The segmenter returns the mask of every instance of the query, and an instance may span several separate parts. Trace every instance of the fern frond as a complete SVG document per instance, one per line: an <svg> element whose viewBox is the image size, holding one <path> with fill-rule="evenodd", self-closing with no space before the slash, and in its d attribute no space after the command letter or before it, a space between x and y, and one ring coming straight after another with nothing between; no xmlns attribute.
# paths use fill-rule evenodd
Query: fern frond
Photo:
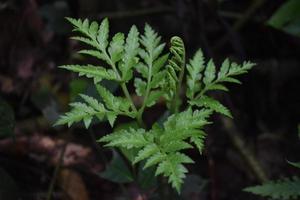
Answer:
<svg viewBox="0 0 300 200"><path fill-rule="evenodd" d="M143 127L142 115L146 107L150 107L157 103L161 97L165 97L166 103L172 114L160 125L154 124L150 130L139 128L124 128L103 137L98 141L106 144L104 146L138 150L135 158L131 157L130 161L134 164L143 161L143 168L156 167L156 175L161 175L167 177L170 184L179 192L184 179L188 171L185 165L195 162L182 151L195 147L202 153L204 146L205 133L203 130L204 126L211 123L207 120L213 112L218 112L224 115L231 117L230 111L218 101L208 96L207 91L218 90L228 91L224 83L228 82L241 83L234 77L247 72L255 65L247 61L240 66L225 59L219 71L210 59L206 65L202 51L198 50L188 64L185 63L185 48L183 40L176 36L171 38L169 53L163 54L165 43L161 42L161 37L147 23L144 28L144 33L140 34L136 26L132 26L126 37L123 33L116 33L110 40L109 33L109 22L106 18L99 24L95 21L67 18L73 26L73 30L81 34L72 38L91 47L79 51L79 53L91 56L106 62L111 68L91 65L65 65L61 67L92 79L101 98L99 101L92 97L80 93L83 102L70 103L71 110L59 118L55 125L70 124L82 121L87 129L94 118L102 119L106 118L113 128L116 118L120 115L135 118L140 126ZM128 82L133 79L134 69L140 74L134 80L136 95L144 97L142 105L138 110L133 102L127 87ZM101 84L101 80L111 80L116 82L120 85L125 97L117 96ZM185 68L187 68L186 82L187 86L186 94L189 105L183 112L179 112L181 101L180 95L184 78Z"/></svg>
<svg viewBox="0 0 300 200"><path fill-rule="evenodd" d="M183 40L179 37L177 36L173 36L170 41L171 45L170 50L172 56L171 57L168 61L167 70L168 70L167 75L167 80L165 83L164 89L166 93L165 96L167 102L167 106L171 109L172 112L177 112L180 102L178 101L179 97L180 90L183 79L185 67L185 48Z"/></svg>
<svg viewBox="0 0 300 200"><path fill-rule="evenodd" d="M195 54L193 58L193 59L190 60L188 65L187 66L188 75L187 78L187 88L186 95L191 101L194 97L195 93L199 92L201 88L201 84L200 81L202 77L201 73L204 69L205 68L204 63L204 59L202 51L199 49Z"/></svg>
<svg viewBox="0 0 300 200"><path fill-rule="evenodd" d="M199 107L202 107L209 108L216 112L220 113L231 118L232 118L232 115L229 109L227 108L218 101L208 96L207 96L204 95L199 98L195 100L189 102L191 106L192 105L195 105Z"/></svg>
<svg viewBox="0 0 300 200"><path fill-rule="evenodd" d="M200 107L209 108L216 112L220 113L224 115L232 118L230 111L226 107L216 100L211 97L207 96L206 92L213 90L217 90L228 91L227 87L224 84L225 82L240 83L234 76L246 73L252 68L255 64L249 62L245 62L241 65L234 63L230 63L228 59L223 62L221 68L217 73L216 66L211 58L205 67L202 51L198 50L187 66L188 75L187 76L187 89L186 94L188 98L190 106L195 106Z"/></svg>
<svg viewBox="0 0 300 200"><path fill-rule="evenodd" d="M120 60L122 60L121 59L123 55L124 45L123 47L124 41L124 34L122 33L118 33L114 35L111 42L110 41L110 45L108 49L108 52L111 58L111 60L113 63L114 64Z"/></svg>
<svg viewBox="0 0 300 200"><path fill-rule="evenodd" d="M205 72L205 77L203 80L204 84L205 82L205 86L203 89L202 93L203 95L206 91L213 90L225 90L226 92L227 88L222 84L226 82L236 83L240 84L240 81L233 77L235 76L243 74L248 72L255 64L250 62L245 62L241 65L239 65L235 63L230 63L228 59L226 59L222 64L220 70L217 75L215 69L213 62L212 61L208 63L208 66Z"/></svg>
<svg viewBox="0 0 300 200"><path fill-rule="evenodd" d="M80 75L78 76L85 76L89 78L93 78L95 84L96 83L97 83L104 79L111 80L119 81L118 77L117 76L114 71L110 69L106 69L102 67L98 66L88 65L63 65L58 67L65 69L75 72L76 72Z"/></svg>
<svg viewBox="0 0 300 200"><path fill-rule="evenodd" d="M128 148L128 149L133 148L139 148L145 146L149 143L146 138L145 135L145 130L143 129L138 129L136 130L131 128L128 130L123 130L119 132L110 134L110 135L105 136L100 139L99 142L106 142L108 143L104 146L114 146Z"/></svg>
<svg viewBox="0 0 300 200"><path fill-rule="evenodd" d="M168 54L160 56L165 46L165 43L161 43L161 37L146 23L144 30L144 34L140 36L140 41L142 45L143 49L139 49L139 54L142 59L142 63L136 66L137 71L142 74L142 78L136 78L135 83L136 91L139 96L145 96L144 101L140 112L142 113L145 107L150 107L155 104L158 99L163 96L163 92L159 88L161 85L161 81L165 76L165 71L161 70L168 58Z"/></svg>
<svg viewBox="0 0 300 200"><path fill-rule="evenodd" d="M128 99L121 97L116 97L108 90L104 87L97 83L96 88L99 94L102 98L104 103L108 110L113 111L117 114L119 114L126 115L130 117L134 117L134 113L130 110L130 103L128 100Z"/></svg>
<svg viewBox="0 0 300 200"><path fill-rule="evenodd" d="M170 116L164 124L162 128L155 126L149 131L146 132L144 129L133 129L120 131L101 138L99 142L106 142L106 146L132 148L139 148L139 152L134 161L136 163L146 159L145 168L156 165L157 167L156 173L157 175L161 174L167 177L172 186L179 192L184 177L187 170L183 164L188 163L193 163L192 159L180 152L185 149L192 148L192 145L187 142L190 141L197 144L197 146L201 151L203 146L204 132L201 130L204 125L208 124L207 119L211 114L211 110L192 111L190 108L189 110Z"/></svg>
<svg viewBox="0 0 300 200"><path fill-rule="evenodd" d="M300 197L300 180L296 177L292 179L287 179L269 182L262 185L249 187L244 189L244 191L248 192L264 197L269 197L273 199L296 199Z"/></svg>
<svg viewBox="0 0 300 200"><path fill-rule="evenodd" d="M95 34L88 35L94 39L96 34L96 38L98 42L98 44L99 46L102 51L105 51L106 47L107 47L109 42L108 43L109 33L109 23L107 18L104 18L101 23L97 32L95 32Z"/></svg>
<svg viewBox="0 0 300 200"><path fill-rule="evenodd" d="M85 103L79 103L81 102L72 103L69 105L73 108L68 112L61 116L57 122L56 121L55 125L59 125L68 124L69 127L74 123L81 121L83 121L87 129L90 125L92 120L95 116L101 120L107 114L107 110L104 108L103 104L99 103L96 99L83 95L80 96L87 102Z"/></svg>
<svg viewBox="0 0 300 200"><path fill-rule="evenodd" d="M136 26L132 26L130 30L126 39L126 43L124 49L123 62L119 64L121 65L119 67L122 74L122 79L124 82L128 82L132 77L133 70L132 69L136 64L137 66L138 60L137 55L139 51L139 34L138 30Z"/></svg>

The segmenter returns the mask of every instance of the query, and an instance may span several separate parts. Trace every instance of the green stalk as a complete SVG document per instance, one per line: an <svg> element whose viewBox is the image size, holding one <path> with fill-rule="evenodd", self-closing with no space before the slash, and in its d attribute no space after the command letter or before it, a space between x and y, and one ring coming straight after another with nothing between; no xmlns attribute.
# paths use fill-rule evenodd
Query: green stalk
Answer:
<svg viewBox="0 0 300 200"><path fill-rule="evenodd" d="M132 111L133 110L136 114L137 115L136 117L138 124L142 127L144 127L145 126L141 118L138 114L138 112L134 103L129 93L128 89L126 85L127 84L123 82L123 83L120 84L122 89L125 96L131 104ZM118 70L117 69L115 65L115 63L113 63L106 51L103 51L106 58L110 63L111 66L114 71L117 75L118 79L121 80L121 77Z"/></svg>
<svg viewBox="0 0 300 200"><path fill-rule="evenodd" d="M142 116L145 109L147 100L149 96L151 90L151 86L152 72L153 62L152 64L153 58L152 51L150 51L149 54L150 60L149 58L150 62L149 64L148 68L149 66L149 71L147 79L147 84L146 91L142 106L139 110L138 113L138 120L139 118L142 122Z"/></svg>

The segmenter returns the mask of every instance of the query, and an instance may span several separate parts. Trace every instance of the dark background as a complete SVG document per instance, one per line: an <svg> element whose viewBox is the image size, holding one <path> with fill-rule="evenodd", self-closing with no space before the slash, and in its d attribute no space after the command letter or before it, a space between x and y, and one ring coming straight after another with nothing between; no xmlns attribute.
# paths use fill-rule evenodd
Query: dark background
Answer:
<svg viewBox="0 0 300 200"><path fill-rule="evenodd" d="M104 170L112 153L107 149L103 149L94 140L111 131L107 123L96 124L88 131L79 126L69 129L65 127L53 128L52 125L60 113L67 110L69 101L76 99L78 92L93 93L92 83L85 79L78 79L76 75L57 68L58 64L85 63L89 60L76 54L76 50L80 49L80 45L68 38L72 35L71 28L63 17L68 16L100 20L107 16L110 20L111 32L127 32L132 24L136 24L141 31L146 22L162 35L166 42L176 34L184 39L189 57L200 47L208 59L213 57L218 65L227 57L236 62L248 60L258 63L250 73L241 77L243 85L229 85L230 94L216 93L217 98L231 109L235 120L229 121L215 114L216 122L207 129L206 150L202 156L195 151L189 152L197 163L189 168L193 175L185 185L182 199L209 199L213 200L260 199L241 190L245 187L261 183L265 178L272 179L297 175L299 171L288 165L286 161L299 161L299 142L297 126L300 121L300 97L299 93L300 73L300 38L296 36L267 25L266 22L285 1L281 0L255 0L251 1L223 0L101 0L42 1L38 0L1 0L0 5L0 103L0 197L6 200L15 199L46 199L52 178L57 178L52 199L68 199L72 200L101 199L149 199L156 190L140 191L136 184L117 184L99 177L99 173ZM159 105L145 114L146 123L151 124L158 118L162 107ZM53 174L56 166L60 166L60 170ZM253 170L256 165L260 166L258 171Z"/></svg>

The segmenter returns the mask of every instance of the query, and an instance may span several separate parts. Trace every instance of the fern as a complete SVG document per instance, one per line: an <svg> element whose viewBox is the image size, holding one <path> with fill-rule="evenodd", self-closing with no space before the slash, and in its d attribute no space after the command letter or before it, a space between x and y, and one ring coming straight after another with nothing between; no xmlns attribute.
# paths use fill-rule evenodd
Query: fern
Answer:
<svg viewBox="0 0 300 200"><path fill-rule="evenodd" d="M161 55L165 45L165 43L161 43L161 38L147 23L144 29L144 33L141 37L140 41L143 48L139 49L139 54L143 62L141 62L136 66L136 70L141 74L141 78L136 77L134 81L134 85L136 89L136 93L140 96L144 96L144 101L139 113L141 116L146 106L147 107L152 107L163 94L161 87L161 80L163 80L165 76L166 70L162 69L168 58L168 54Z"/></svg>
<svg viewBox="0 0 300 200"><path fill-rule="evenodd" d="M179 95L184 75L185 67L185 48L183 40L179 37L175 36L173 37L172 37L170 41L171 45L170 50L172 56L168 61L167 69L168 69L166 85L165 89L166 92L165 97L167 102L167 106L170 108L171 112L178 112L179 104L180 104L179 99Z"/></svg>
<svg viewBox="0 0 300 200"><path fill-rule="evenodd" d="M262 185L245 188L244 191L248 192L265 197L269 197L273 199L296 199L300 197L300 181L296 176L295 178L268 182Z"/></svg>
<svg viewBox="0 0 300 200"><path fill-rule="evenodd" d="M185 154L181 152L182 150L192 148L191 143L195 143L201 152L204 137L202 128L208 123L207 118L212 114L211 110L192 111L190 108L189 110L170 116L160 129L159 125L154 125L151 130L147 131L143 129L134 129L119 131L108 135L101 138L99 141L107 143L106 146L122 148L121 147L130 149L133 148L139 148L138 154L134 161L136 163L142 160L146 160L145 168L155 165L157 166L156 175L162 174L167 177L172 186L179 192L185 175L188 171L183 164L188 163L193 163L193 160Z"/></svg>
<svg viewBox="0 0 300 200"><path fill-rule="evenodd" d="M209 108L228 117L232 117L232 115L228 109L218 101L210 97L205 94L209 91L216 90L228 91L228 88L223 84L227 82L236 83L241 83L234 76L240 75L248 72L255 64L249 62L245 62L241 65L234 63L230 63L228 59L223 62L219 72L216 71L216 67L213 61L210 59L205 67L204 58L201 50L198 50L195 55L193 59L190 60L187 66L188 73L187 82L188 87L186 93L187 98L189 99L188 103L192 106Z"/></svg>
<svg viewBox="0 0 300 200"><path fill-rule="evenodd" d="M254 64L247 62L241 65L224 61L218 72L211 59L206 65L202 51L198 50L186 65L186 52L183 40L177 36L171 37L169 52L164 52L165 43L161 42L161 38L149 25L145 24L144 31L141 35L135 25L131 27L128 34L116 33L111 39L109 35L109 23L106 18L99 24L94 21L67 18L74 28L73 30L81 35L71 38L87 45L87 49L80 50L79 53L94 57L102 61L103 65L97 66L88 64L84 65L64 65L60 67L92 79L102 100L101 102L94 98L81 94L82 102L70 103L71 110L59 118L55 125L69 125L82 121L88 129L93 119L103 120L105 117L113 128L118 116L126 116L136 120L140 128L121 129L103 137L98 141L104 143L108 147L114 147L124 149L137 149L138 153L133 160L133 165L141 162L145 163L143 168L156 167L156 176L161 175L166 177L173 188L180 192L181 186L188 171L185 165L194 162L190 157L185 154L184 150L196 147L200 153L203 151L205 135L204 128L209 123L209 118L214 111L232 118L230 111L218 101L209 96L208 91L219 90L227 91L226 82L240 83L234 76L245 73L252 68ZM160 98L164 98L167 106L172 113L160 127L156 122L150 130L146 129L142 117L146 108L155 105ZM109 80L118 83L124 94L118 97L102 85L102 80ZM137 109L126 86L133 80L136 95L143 97L142 105ZM185 78L187 87L185 97L181 97ZM187 99L187 107L181 109L182 99ZM133 77L134 73L138 76Z"/></svg>

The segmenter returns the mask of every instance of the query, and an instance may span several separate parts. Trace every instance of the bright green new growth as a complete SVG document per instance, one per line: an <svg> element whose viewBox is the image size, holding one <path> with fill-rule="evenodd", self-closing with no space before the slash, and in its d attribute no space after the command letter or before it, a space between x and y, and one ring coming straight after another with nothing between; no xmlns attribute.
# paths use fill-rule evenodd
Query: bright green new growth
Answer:
<svg viewBox="0 0 300 200"><path fill-rule="evenodd" d="M72 38L88 45L91 49L82 50L78 52L92 56L105 62L107 66L79 65L65 65L60 67L77 73L81 76L92 78L99 94L102 98L101 102L94 98L81 94L82 102L70 103L72 109L57 121L56 125L68 124L69 126L76 122L83 121L87 129L94 118L102 119L106 118L113 128L117 116L121 115L136 119L141 128L135 129L122 129L103 137L98 141L106 143L106 146L131 149L135 147L138 151L133 164L145 160L145 167L156 166L156 176L161 175L167 177L170 184L179 192L188 169L183 165L195 162L185 154L183 150L195 147L201 152L203 151L205 134L203 130L204 126L209 124L208 119L214 111L222 114L231 117L230 111L218 101L209 96L207 92L214 90L229 91L224 85L225 82L241 83L234 76L245 73L253 67L254 63L246 62L240 65L225 60L218 73L212 59L206 65L200 49L186 65L186 51L182 39L176 36L171 38L170 45L170 53L162 54L166 43L161 43L161 37L147 24L144 29L144 33L140 36L136 26L132 26L127 36L122 33L116 33L110 41L109 34L109 24L107 19L103 20L99 26L96 22L92 22L67 18L74 27L74 31L80 32L82 36ZM171 113L162 126L154 124L150 130L146 130L142 118L145 108L153 106L160 98L164 99ZM135 70L140 75L134 78L134 83L136 94L143 97L143 103L138 109L133 102L127 88L127 84L132 80ZM118 82L124 94L124 97L116 96L100 84L103 79ZM188 107L181 112L181 94L185 77L187 86L186 93Z"/></svg>

